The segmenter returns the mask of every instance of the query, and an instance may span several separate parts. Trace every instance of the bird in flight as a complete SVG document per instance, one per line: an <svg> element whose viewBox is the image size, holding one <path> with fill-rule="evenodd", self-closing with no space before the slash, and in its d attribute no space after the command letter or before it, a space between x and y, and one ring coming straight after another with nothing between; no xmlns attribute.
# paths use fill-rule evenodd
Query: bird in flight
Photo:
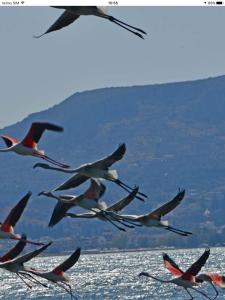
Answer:
<svg viewBox="0 0 225 300"><path fill-rule="evenodd" d="M66 291L71 297L71 299L77 299L73 294L71 286L69 283L70 279L69 278L65 272L71 268L77 262L79 258L81 253L81 249L77 248L72 255L60 264L57 266L51 271L41 271L34 268L26 268L26 272L27 272L45 279L55 284L59 287Z"/></svg>
<svg viewBox="0 0 225 300"><path fill-rule="evenodd" d="M55 195L51 192L43 192L39 193L39 196L42 195L58 200L53 211L48 227L52 227L58 223L65 215L66 212L70 209L76 206L78 206L85 209L90 210L98 208L99 209L104 209L105 205L103 202L99 202L98 200L102 197L106 189L104 185L95 179L91 179L90 181L91 183L89 187L85 192L80 195L77 196L73 195L63 195L57 196Z"/></svg>
<svg viewBox="0 0 225 300"><path fill-rule="evenodd" d="M153 276L147 272L141 272L138 277L143 276L149 277L163 284L174 284L183 288L184 288L191 298L191 299L195 299L194 298L191 293L190 290L194 290L195 292L200 294L206 298L212 300L205 293L195 288L199 286L199 283L195 281L197 275L205 264L210 254L210 249L206 249L199 259L192 264L188 269L188 270L178 277L170 280L164 280L157 278Z"/></svg>
<svg viewBox="0 0 225 300"><path fill-rule="evenodd" d="M44 159L45 160L62 168L67 168L70 166L58 162L45 155L44 151L37 148L37 145L45 130L61 132L63 131L63 128L59 126L50 123L42 122L33 122L27 134L24 139L20 141L15 138L6 135L2 135L0 136L4 141L7 147L8 148L2 149L0 149L0 152L14 152L21 155L25 155L32 156Z"/></svg>
<svg viewBox="0 0 225 300"><path fill-rule="evenodd" d="M139 37L143 39L144 39L143 34L146 34L146 32L139 28L130 25L117 19L116 18L105 13L104 8L97 6L52 6L52 7L65 10L61 15L49 29L42 34L38 36L34 36L35 38L39 38L48 33L59 30L69 25L78 19L81 15L85 16L89 15L93 15L102 18L106 19L115 24L121 27Z"/></svg>
<svg viewBox="0 0 225 300"><path fill-rule="evenodd" d="M120 180L118 177L117 171L109 169L113 164L122 159L126 151L126 144L121 144L113 153L99 160L92 163L88 163L81 166L75 169L66 169L54 167L44 163L36 163L32 168L40 167L45 169L49 169L58 171L66 173L75 173L73 176L53 190L54 191L64 190L74 188L86 181L90 178L101 178L115 183L128 192L135 190ZM135 197L140 200L144 202L144 198L148 198L144 193L138 192Z"/></svg>
<svg viewBox="0 0 225 300"><path fill-rule="evenodd" d="M193 233L190 232L181 230L168 225L170 224L165 220L161 220L161 216L162 217L167 214L173 210L180 204L183 199L185 195L185 190L181 190L183 191L179 191L177 195L171 200L148 214L142 215L119 215L122 219L123 220L130 220L130 221L139 223L143 226L150 227L158 227L175 233L183 236L187 236Z"/></svg>
<svg viewBox="0 0 225 300"><path fill-rule="evenodd" d="M43 243L40 243L27 240L28 239L24 240L23 238L24 237L19 234L14 233L14 227L19 220L26 206L31 195L31 192L28 192L11 210L7 217L6 218L3 223L0 223L0 239L7 239L20 240L26 242L24 243L28 243L36 245L43 245Z"/></svg>
<svg viewBox="0 0 225 300"><path fill-rule="evenodd" d="M216 285L221 288L225 288L225 276L219 275L221 274L214 273L204 272L206 273L201 273L195 277L196 282L198 283L209 282L213 288L216 294L215 295L214 299L216 299L218 297L219 293L215 286ZM164 253L163 255L164 265L167 270L174 276L182 276L184 273L176 263L170 258L168 254Z"/></svg>

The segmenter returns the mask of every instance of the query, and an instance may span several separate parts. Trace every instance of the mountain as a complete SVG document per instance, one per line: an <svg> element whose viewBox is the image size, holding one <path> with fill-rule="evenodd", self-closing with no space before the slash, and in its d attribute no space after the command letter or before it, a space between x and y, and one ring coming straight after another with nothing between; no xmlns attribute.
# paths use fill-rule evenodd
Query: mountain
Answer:
<svg viewBox="0 0 225 300"><path fill-rule="evenodd" d="M66 179L69 175L47 170L31 168L38 159L6 153L0 155L1 207L0 217L3 218L11 206L17 202L29 189L33 192L33 196L16 231L23 230L35 238L50 236L60 240L62 248L64 237L73 245L79 244L85 248L156 246L162 245L187 246L207 244L223 244L225 199L225 75L215 78L175 83L128 87L106 88L74 94L59 104L47 110L30 115L22 121L0 130L0 134L7 134L19 138L23 137L33 121L48 121L64 126L64 133L46 132L40 143L39 148L44 149L49 156L76 167L83 163L96 160L114 151L120 143L125 142L127 146L127 152L123 160L115 165L122 179L131 185L139 185L142 192L149 194L149 199L143 204L137 199L126 209L126 213L136 213L141 214L172 198L180 188L186 188L186 197L180 207L168 216L171 224L182 229L193 230L194 234L191 238L178 237L158 229L141 229L129 230L127 234L119 232L109 224L98 221L64 220L52 229L46 228L55 202L50 199L37 196L38 192L51 189ZM107 192L103 200L113 202L125 195L124 191L112 184L106 182ZM68 190L69 194L82 192L87 185L84 185L75 190Z"/></svg>

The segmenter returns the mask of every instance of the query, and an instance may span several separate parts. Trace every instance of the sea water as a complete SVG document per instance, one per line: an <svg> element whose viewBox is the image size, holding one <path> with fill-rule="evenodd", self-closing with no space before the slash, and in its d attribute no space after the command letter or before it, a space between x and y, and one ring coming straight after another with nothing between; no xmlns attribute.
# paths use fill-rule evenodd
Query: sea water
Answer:
<svg viewBox="0 0 225 300"><path fill-rule="evenodd" d="M162 279L168 280L172 278L168 271L163 267L162 253L166 252L178 263L181 269L185 270L203 253L204 249L182 249L178 250L167 250L127 252L100 254L86 254L81 256L77 264L67 272L71 279L71 285L75 296L79 299L87 299L94 300L100 299L104 300L111 299L134 299L181 300L190 299L185 290L172 284L162 284L149 278L143 277L139 278L138 274L143 271L146 271L153 275ZM15 299L70 299L70 295L66 294L63 290L53 284L48 284L49 288L34 285L30 291L16 275L0 269L0 299L4 299L8 300ZM212 248L210 256L205 266L201 271L216 272L225 275L225 248ZM40 257L33 260L27 265L46 270L50 270L55 266L63 261L67 257L61 256L55 256L51 257ZM200 289L213 298L215 294L212 288L208 283L204 283ZM220 294L217 299L225 299L225 290L217 288ZM197 299L207 299L204 298L192 291L193 296Z"/></svg>

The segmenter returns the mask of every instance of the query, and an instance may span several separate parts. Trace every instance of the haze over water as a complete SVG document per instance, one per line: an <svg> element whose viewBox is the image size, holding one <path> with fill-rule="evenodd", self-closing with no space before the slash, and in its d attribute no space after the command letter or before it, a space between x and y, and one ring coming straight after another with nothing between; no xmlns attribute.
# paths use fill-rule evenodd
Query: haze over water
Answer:
<svg viewBox="0 0 225 300"><path fill-rule="evenodd" d="M152 274L163 279L171 279L170 274L164 269L162 257L163 250L155 251L114 253L106 254L82 255L77 263L68 273L71 279L71 283L75 295L80 299L94 300L129 299L149 299L184 300L189 298L185 291L172 285L164 285L147 278L138 278L138 274L142 271L147 271ZM30 292L16 276L1 269L0 276L1 281L0 292L0 299L5 299L9 300L14 299L70 299L70 296L61 291L60 289L53 285L51 289L47 289L40 287L34 287ZM170 250L166 251L180 266L184 270L198 258L203 253L204 249L184 249L180 250ZM210 257L202 271L217 272L221 274L225 274L225 248L212 248ZM65 257L59 256L52 257L42 257L32 260L32 267L49 270L62 261ZM212 299L215 295L213 290L209 284L205 283L201 289L205 291ZM219 289L220 294L217 300L225 299L225 290ZM195 299L205 299L194 292Z"/></svg>

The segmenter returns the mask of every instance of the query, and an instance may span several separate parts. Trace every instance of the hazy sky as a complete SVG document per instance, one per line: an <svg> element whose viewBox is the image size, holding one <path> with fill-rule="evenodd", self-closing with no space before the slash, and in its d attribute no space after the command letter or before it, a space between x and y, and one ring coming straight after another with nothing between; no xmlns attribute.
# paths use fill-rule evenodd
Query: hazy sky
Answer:
<svg viewBox="0 0 225 300"><path fill-rule="evenodd" d="M103 87L137 85L188 80L225 74L225 41L224 37L225 19L225 8L205 7L124 7L110 8L109 13L131 24L139 27L147 31L148 35L144 41L108 21L95 17L82 17L77 22L62 30L45 36L40 39L33 39L33 35L43 33L56 19L62 11L49 7L0 7L0 98L1 110L0 127L17 122L30 113L39 111L58 103L75 92Z"/></svg>

